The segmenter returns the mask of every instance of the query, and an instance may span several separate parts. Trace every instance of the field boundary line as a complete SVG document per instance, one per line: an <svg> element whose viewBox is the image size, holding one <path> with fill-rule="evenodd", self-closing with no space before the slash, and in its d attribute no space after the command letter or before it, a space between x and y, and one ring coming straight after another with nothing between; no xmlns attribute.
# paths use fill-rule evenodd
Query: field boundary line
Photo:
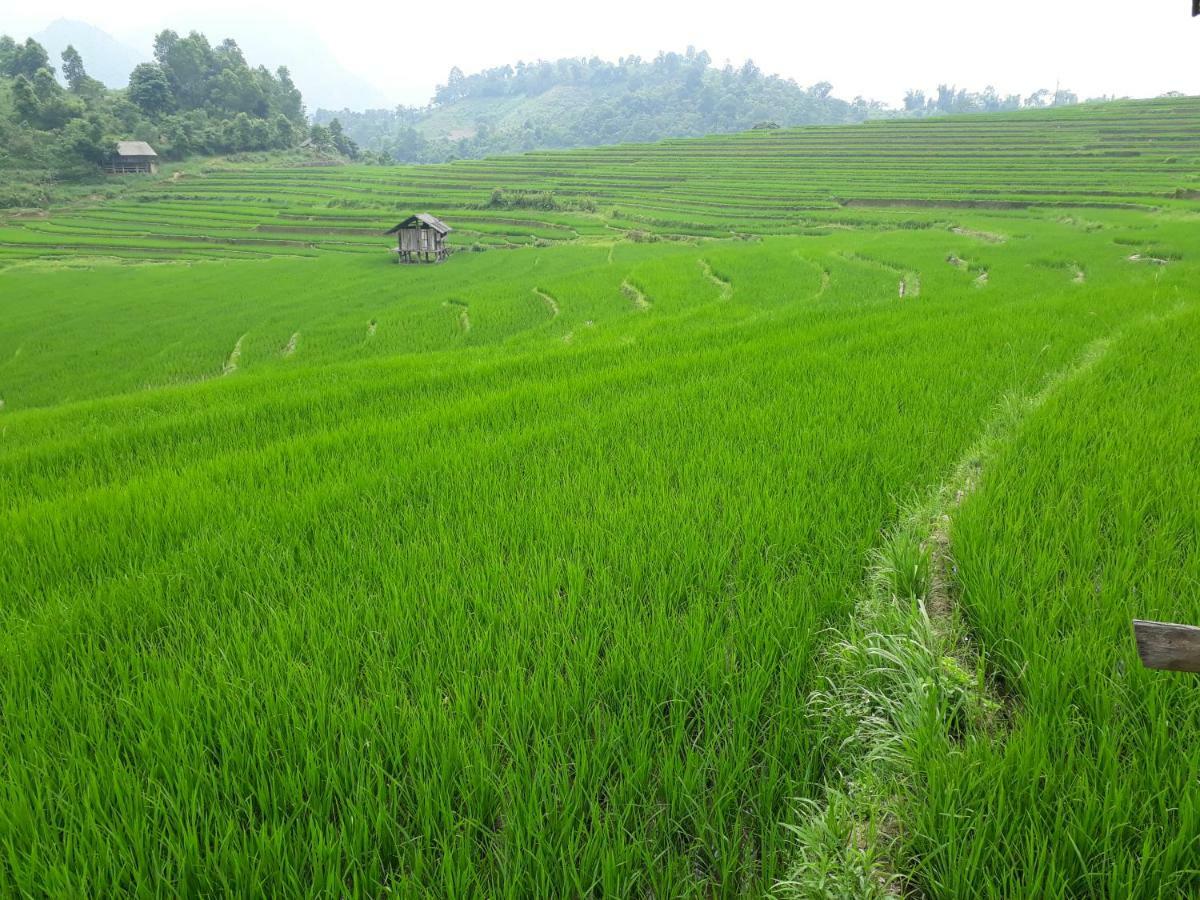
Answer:
<svg viewBox="0 0 1200 900"><path fill-rule="evenodd" d="M719 289L722 299L726 299L730 298L733 292L733 286L730 281L716 274L708 260L701 257L698 261L705 278L715 285Z"/></svg>
<svg viewBox="0 0 1200 900"><path fill-rule="evenodd" d="M958 601L959 591L950 533L953 513L976 491L985 469L1045 402L1102 360L1120 334L1092 340L1070 364L1049 375L1038 390L1028 395L1004 393L975 441L945 477L918 502L906 508L868 560L862 593L846 625L831 630L832 642L824 653L822 685L809 696L810 715L824 723L831 757L846 760L823 786L820 799L798 803L798 822L785 824L796 840L796 856L791 875L776 885L775 896L796 898L830 894L882 898L911 895L917 888L903 869L904 806L911 801L903 786L919 781L918 744L933 734L941 746L920 748L919 753L951 753L966 733L989 735L1003 741L1014 703L986 673Z"/></svg>
<svg viewBox="0 0 1200 900"><path fill-rule="evenodd" d="M242 351L242 345L244 340L247 335L243 334L236 342L223 366L222 375L228 375L232 374L238 370Z"/></svg>
<svg viewBox="0 0 1200 900"><path fill-rule="evenodd" d="M647 310L651 307L651 303L644 293L627 278L621 283L621 291L634 305L639 310L643 311Z"/></svg>
<svg viewBox="0 0 1200 900"><path fill-rule="evenodd" d="M1008 240L1007 236L994 232L985 231L959 226L955 226L950 229L954 234L977 239L987 243L998 244L1004 244Z"/></svg>
<svg viewBox="0 0 1200 900"><path fill-rule="evenodd" d="M560 309L559 305L555 297L538 287L534 287L532 292L545 303L551 314L551 319L555 318L559 315Z"/></svg>

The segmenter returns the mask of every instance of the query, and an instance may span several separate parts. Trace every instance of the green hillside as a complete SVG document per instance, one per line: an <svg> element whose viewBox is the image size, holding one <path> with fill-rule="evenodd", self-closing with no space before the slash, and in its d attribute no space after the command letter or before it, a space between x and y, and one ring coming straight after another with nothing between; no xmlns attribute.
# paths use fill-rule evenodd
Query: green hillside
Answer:
<svg viewBox="0 0 1200 900"><path fill-rule="evenodd" d="M138 182L117 198L5 218L0 227L0 896L747 896L1187 896L1199 892L1200 694L1186 677L1140 669L1128 625L1133 617L1200 623L1195 457L1200 448L1199 99L1170 99L989 115L776 130L409 167L209 164ZM417 210L444 218L456 253L440 266L397 266L384 230Z"/></svg>
<svg viewBox="0 0 1200 900"><path fill-rule="evenodd" d="M1079 97L1068 89L1039 90L1024 98L1020 94L1001 95L991 86L978 93L943 82L928 97L922 90L908 90L900 110L857 96L851 101L832 96L833 86L826 81L803 87L790 79L764 73L749 59L739 67L713 65L708 53L689 47L685 53L664 52L649 60L634 55L611 62L592 57L499 66L466 76L455 67L427 106L360 110L317 108L313 119L324 126L337 120L348 136L363 148L401 162L432 163L533 150L587 147L815 124L827 125L861 122L869 118L921 117L1075 105Z"/></svg>

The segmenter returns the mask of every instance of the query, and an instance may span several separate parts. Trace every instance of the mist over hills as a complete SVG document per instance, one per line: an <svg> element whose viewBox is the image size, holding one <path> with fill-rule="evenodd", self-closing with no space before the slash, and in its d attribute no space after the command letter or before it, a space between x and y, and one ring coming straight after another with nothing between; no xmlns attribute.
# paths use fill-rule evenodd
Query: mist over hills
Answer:
<svg viewBox="0 0 1200 900"><path fill-rule="evenodd" d="M45 47L52 63L58 65L62 52L69 45L74 46L85 61L89 74L111 88L121 88L127 85L130 73L135 66L149 58L149 49L143 50L122 41L91 24L59 18L32 37Z"/></svg>

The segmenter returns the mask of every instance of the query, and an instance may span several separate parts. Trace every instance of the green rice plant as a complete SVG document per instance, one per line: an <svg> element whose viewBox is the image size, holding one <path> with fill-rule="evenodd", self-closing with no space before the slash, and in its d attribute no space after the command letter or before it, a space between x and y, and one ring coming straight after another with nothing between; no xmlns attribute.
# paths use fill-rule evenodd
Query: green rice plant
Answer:
<svg viewBox="0 0 1200 900"><path fill-rule="evenodd" d="M930 585L930 549L925 539L912 524L904 524L893 530L886 538L881 546L873 551L873 578L879 587L888 595L899 600L914 601L922 600L927 597Z"/></svg>

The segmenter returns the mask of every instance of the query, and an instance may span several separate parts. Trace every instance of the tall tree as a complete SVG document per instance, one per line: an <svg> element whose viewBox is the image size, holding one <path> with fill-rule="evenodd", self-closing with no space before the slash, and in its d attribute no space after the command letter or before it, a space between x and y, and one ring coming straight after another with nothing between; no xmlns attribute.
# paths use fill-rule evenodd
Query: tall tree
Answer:
<svg viewBox="0 0 1200 900"><path fill-rule="evenodd" d="M49 57L44 47L30 37L22 44L12 43L10 48L3 51L0 55L4 57L4 71L1 73L15 78L21 76L32 79L39 69L46 69L52 73L54 69L49 63Z"/></svg>
<svg viewBox="0 0 1200 900"><path fill-rule="evenodd" d="M129 99L148 116L156 117L170 111L176 105L171 85L166 74L160 65L152 63L138 64L131 74L128 91Z"/></svg>
<svg viewBox="0 0 1200 900"><path fill-rule="evenodd" d="M90 80L86 72L82 58L78 51L72 45L68 45L61 54L62 62L62 72L70 90L77 94L84 90Z"/></svg>
<svg viewBox="0 0 1200 900"><path fill-rule="evenodd" d="M285 66L280 66L275 73L278 81L278 102L279 112L285 116L294 124L302 124L305 120L304 107L301 94L292 80L289 69Z"/></svg>
<svg viewBox="0 0 1200 900"><path fill-rule="evenodd" d="M199 108L207 99L208 80L218 71L213 51L206 37L194 30L185 38L181 38L173 31L165 30L155 38L154 51L155 58L167 79L176 102L184 109Z"/></svg>
<svg viewBox="0 0 1200 900"><path fill-rule="evenodd" d="M23 75L18 75L14 81L11 90L13 107L19 121L22 121L31 125L36 125L40 117L40 102L29 79Z"/></svg>

